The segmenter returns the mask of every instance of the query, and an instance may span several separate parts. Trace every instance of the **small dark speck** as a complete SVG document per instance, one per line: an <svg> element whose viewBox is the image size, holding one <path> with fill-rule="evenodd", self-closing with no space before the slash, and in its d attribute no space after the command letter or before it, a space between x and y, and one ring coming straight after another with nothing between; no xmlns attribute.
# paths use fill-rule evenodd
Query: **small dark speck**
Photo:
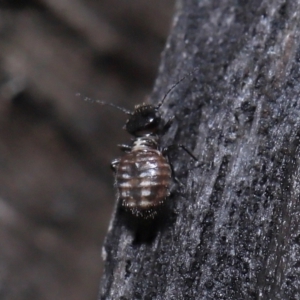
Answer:
<svg viewBox="0 0 300 300"><path fill-rule="evenodd" d="M212 280L209 280L205 282L205 287L208 289L212 289L214 285L214 284Z"/></svg>

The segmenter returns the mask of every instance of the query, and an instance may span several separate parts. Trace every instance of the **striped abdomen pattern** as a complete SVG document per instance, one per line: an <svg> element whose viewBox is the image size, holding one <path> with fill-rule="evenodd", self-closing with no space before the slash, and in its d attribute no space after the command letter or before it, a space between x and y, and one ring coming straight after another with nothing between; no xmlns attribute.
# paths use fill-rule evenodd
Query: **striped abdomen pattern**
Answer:
<svg viewBox="0 0 300 300"><path fill-rule="evenodd" d="M156 149L148 148L150 149L142 149L134 150L128 153L121 158L116 171L116 184L119 198L121 199L122 206L129 210L136 216L149 217L153 217L155 214L157 206L158 208L170 194L171 174L171 168L165 157Z"/></svg>

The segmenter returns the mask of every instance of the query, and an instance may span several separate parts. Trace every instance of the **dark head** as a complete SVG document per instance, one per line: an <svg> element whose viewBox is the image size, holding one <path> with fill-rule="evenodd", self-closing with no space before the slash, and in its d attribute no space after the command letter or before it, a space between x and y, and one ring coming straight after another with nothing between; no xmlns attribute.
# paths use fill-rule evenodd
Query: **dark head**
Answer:
<svg viewBox="0 0 300 300"><path fill-rule="evenodd" d="M125 125L125 130L126 128L127 132L135 136L141 136L147 134L155 134L159 129L161 122L161 118L158 112L158 107L155 107L151 105L143 104L142 105L138 105L134 107L136 108L127 121Z"/></svg>

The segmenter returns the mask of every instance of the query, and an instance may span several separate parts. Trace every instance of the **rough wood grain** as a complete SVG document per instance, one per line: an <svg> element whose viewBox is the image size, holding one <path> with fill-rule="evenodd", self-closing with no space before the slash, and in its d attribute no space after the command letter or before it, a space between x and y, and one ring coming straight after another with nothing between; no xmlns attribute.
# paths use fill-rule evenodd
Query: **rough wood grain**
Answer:
<svg viewBox="0 0 300 300"><path fill-rule="evenodd" d="M163 144L182 143L191 149L199 159L199 165L195 166L184 153L176 152L172 157L177 176L187 185L185 195L176 194L169 201L169 209L157 226L137 224L133 227L118 208L109 229L103 253L105 260L105 270L98 299L296 299L300 297L299 259L300 181L299 167L300 91L300 67L299 63L300 39L300 4L296 1L277 0L273 1L204 1L188 0L178 2L172 30L162 59L159 76L151 99L156 103L176 80L196 68L195 75L179 84L169 96L164 107L165 119L175 114L176 120L163 140Z"/></svg>

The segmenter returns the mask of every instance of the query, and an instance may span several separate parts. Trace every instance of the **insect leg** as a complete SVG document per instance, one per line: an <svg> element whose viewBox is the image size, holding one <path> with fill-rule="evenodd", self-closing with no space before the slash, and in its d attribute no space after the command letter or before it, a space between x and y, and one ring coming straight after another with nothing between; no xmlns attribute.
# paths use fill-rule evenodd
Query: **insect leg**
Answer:
<svg viewBox="0 0 300 300"><path fill-rule="evenodd" d="M162 135L166 133L170 127L175 117L173 116L164 124L162 129L161 132Z"/></svg>
<svg viewBox="0 0 300 300"><path fill-rule="evenodd" d="M162 152L165 153L167 153L171 151L172 150L180 148L183 150L191 157L196 161L198 161L198 160L190 150L186 148L183 144L176 144L172 145L168 145L170 146L164 148Z"/></svg>
<svg viewBox="0 0 300 300"><path fill-rule="evenodd" d="M116 170L116 169L120 161L120 159L114 159L111 163L111 168L115 174Z"/></svg>
<svg viewBox="0 0 300 300"><path fill-rule="evenodd" d="M167 157L169 164L171 169L172 177L177 184L182 188L184 188L184 184L176 177L173 165L170 160L169 155L168 155L170 151L170 145L169 147L165 147L162 151L162 154ZM174 187L170 192L173 193L174 191Z"/></svg>
<svg viewBox="0 0 300 300"><path fill-rule="evenodd" d="M118 147L122 150L120 151L126 152L130 152L132 150L132 146L124 144L119 144Z"/></svg>

